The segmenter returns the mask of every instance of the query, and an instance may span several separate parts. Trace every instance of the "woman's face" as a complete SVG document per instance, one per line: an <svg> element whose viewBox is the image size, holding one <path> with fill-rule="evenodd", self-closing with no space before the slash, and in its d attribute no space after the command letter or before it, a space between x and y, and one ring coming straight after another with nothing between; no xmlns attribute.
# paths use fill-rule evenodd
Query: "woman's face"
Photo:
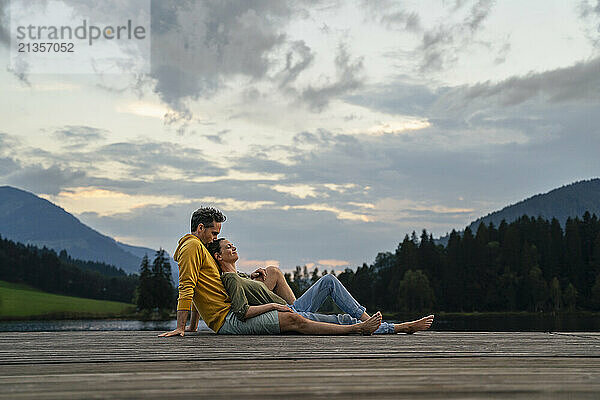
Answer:
<svg viewBox="0 0 600 400"><path fill-rule="evenodd" d="M220 257L222 261L230 263L235 263L238 259L238 255L235 247L232 243L225 239L225 240L220 241Z"/></svg>

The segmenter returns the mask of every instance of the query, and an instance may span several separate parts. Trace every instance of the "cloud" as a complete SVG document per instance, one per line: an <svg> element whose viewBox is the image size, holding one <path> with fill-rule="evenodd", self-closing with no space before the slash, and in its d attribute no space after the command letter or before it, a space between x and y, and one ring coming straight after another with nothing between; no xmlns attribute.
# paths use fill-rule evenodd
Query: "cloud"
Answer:
<svg viewBox="0 0 600 400"><path fill-rule="evenodd" d="M8 11L10 0L0 0L0 43L8 47L10 44L10 35L8 29L10 25Z"/></svg>
<svg viewBox="0 0 600 400"><path fill-rule="evenodd" d="M373 20L389 29L395 29L404 30L415 33L422 31L421 19L418 13L414 11L409 11L402 7L404 5L394 1L384 0L374 2L366 0L362 2L362 6L367 12L367 16Z"/></svg>
<svg viewBox="0 0 600 400"><path fill-rule="evenodd" d="M600 58L593 58L570 66L542 72L533 72L520 76L514 76L499 82L488 81L463 86L432 88L419 84L413 84L405 82L406 77L398 77L396 81L385 84L369 86L359 94L346 97L346 101L380 112L397 115L414 115L424 118L435 127L448 129L448 135L460 128L465 133L478 125L489 127L492 121L498 121L493 125L497 129L504 129L505 138L516 138L520 142L519 135L511 134L507 128L526 129L525 134L529 136L536 131L536 126L545 125L543 117L535 117L530 113L541 113L543 109L556 104L576 103L582 105L597 104L600 100Z"/></svg>
<svg viewBox="0 0 600 400"><path fill-rule="evenodd" d="M214 135L205 135L204 137L213 142L219 144L223 144L224 137L229 133L232 131L228 129L226 129L218 132Z"/></svg>
<svg viewBox="0 0 600 400"><path fill-rule="evenodd" d="M461 226L480 210L483 198L492 196L499 205L511 194L529 187L534 176L538 185L544 185L556 176L565 176L567 157L559 152L571 148L583 153L591 151L597 141L589 132L594 132L593 103L580 85L586 78L590 87L596 82L592 72L597 67L594 60L587 65L577 65L568 71L558 70L512 78L516 83L532 86L524 80L538 80L539 93L528 100L509 105L502 101L502 96L510 94L505 82L487 83L486 90L468 91L478 86L431 90L424 86L399 83L372 87L360 101L395 113L396 96L407 95L394 93L394 87L423 92L419 107L431 123L416 135L375 136L338 134L322 129L299 132L288 145L261 145L261 150L225 160L222 165L213 165L200 150L162 142L114 143L72 153L70 163L57 163L64 154L54 153L47 154L43 165L58 165L66 177L60 187L91 187L139 196L160 193L176 194L182 198L214 203L226 209L273 212L277 210L329 218L346 224L398 224L406 226L420 222L439 226L443 223ZM81 171L81 165L92 161L95 169L87 170L86 184L82 185L67 171ZM569 100L564 96L553 97L552 83L561 88L558 92L565 92L580 96L583 104ZM585 174L594 164L587 161L567 170ZM377 202L381 199L407 199L414 203L405 207L387 202ZM540 163L550 175L542 178L534 172ZM20 166L22 159L9 157L13 162L5 165ZM532 161L531 154L544 154L544 160ZM268 180L268 174L276 174L276 182ZM499 182L497 187L489 188L489 181ZM93 128L79 132L93 135ZM283 154L277 162L272 153ZM553 72L573 79L560 79ZM448 176L462 176L458 182ZM506 176L514 180L514 186L508 183ZM116 163L125 170L112 169ZM463 201L445 201L450 197ZM383 90L382 96L377 96L377 90ZM378 104L370 99L380 97Z"/></svg>
<svg viewBox="0 0 600 400"><path fill-rule="evenodd" d="M373 208L368 212L372 215L370 220L386 223L398 223L409 220L422 221L436 221L458 219L467 219L474 216L474 209L462 207L450 207L434 203L429 200L425 200L390 198L381 198L375 203Z"/></svg>
<svg viewBox="0 0 600 400"><path fill-rule="evenodd" d="M206 161L202 151L193 148L183 147L169 142L144 142L140 143L120 142L106 145L96 149L91 155L96 161L100 160L117 162L130 168L132 173L136 176L152 177L169 167L185 178L192 178L198 175L205 176L222 176L226 175L226 169L218 166L211 162Z"/></svg>
<svg viewBox="0 0 600 400"><path fill-rule="evenodd" d="M596 112L598 101L589 99L598 92L593 90L599 78L591 72L596 67L591 66L556 72L572 78L564 81L551 73L539 90L553 95L535 96L529 101L508 105L496 98L508 94L503 82L497 88L490 84L494 95L484 96L481 92L468 103L464 98L470 87L448 88L424 110L431 124L417 135L355 136L336 134L323 130L298 133L288 148L277 146L277 151L288 153L285 164L271 161L269 148L252 158L240 158L235 164L248 171L276 170L287 176L287 185L304 184L318 189L327 184L351 183L357 185L346 193L327 192L330 197L300 203L290 210L302 209L330 214L343 219L346 211L357 221L403 224L420 221L434 227L444 223L460 226L474 216L493 210L493 203L499 206L521 199L522 193L534 194L538 191L549 190L558 179L561 183L590 177L600 165L591 149L600 148L598 129L600 117ZM412 200L412 204L405 207L395 204L377 202L384 198ZM566 101L569 97L558 93L567 93L580 97L581 101ZM392 103L384 101L383 106L390 110ZM585 89L579 86L584 80L589 84ZM525 79L542 79L537 75ZM559 89L552 89L552 80ZM371 208L359 204L376 205ZM570 157L578 153L575 161Z"/></svg>
<svg viewBox="0 0 600 400"><path fill-rule="evenodd" d="M477 0L463 20L457 23L442 23L431 29L425 31L422 37L420 49L422 59L420 67L421 72L434 71L442 70L455 63L457 59L457 53L466 48L473 40L478 31L482 29L483 23L489 15L494 4L493 0ZM463 2L457 2L454 11L462 7Z"/></svg>
<svg viewBox="0 0 600 400"><path fill-rule="evenodd" d="M64 92L76 90L81 88L81 86L76 84L56 81L54 82L50 81L48 82L36 83L32 84L27 87L16 87L15 90L28 91L44 92L51 91Z"/></svg>
<svg viewBox="0 0 600 400"><path fill-rule="evenodd" d="M436 108L447 108L450 112L454 112L458 109L486 105L490 107L501 105L505 107L518 105L530 100L537 100L553 103L561 103L574 101L581 102L598 102L600 98L600 57L591 60L577 63L568 67L537 73L530 73L524 76L512 77L498 83L494 83L489 81L469 86L458 87L448 91L440 97Z"/></svg>
<svg viewBox="0 0 600 400"><path fill-rule="evenodd" d="M421 20L419 14L415 12L397 11L392 13L383 15L380 20L381 22L389 28L400 28L400 29L415 33L422 31Z"/></svg>
<svg viewBox="0 0 600 400"><path fill-rule="evenodd" d="M443 88L437 89L432 88L427 85L407 82L409 78L405 76L401 76L388 83L368 86L356 94L350 95L343 98L349 103L359 105L382 112L398 115L426 115L429 109L447 89Z"/></svg>
<svg viewBox="0 0 600 400"><path fill-rule="evenodd" d="M198 201L205 203L209 203L221 208L233 211L242 211L253 210L262 208L266 206L270 206L276 204L272 201L249 201L241 200L234 198L227 198L211 196L206 196L198 199Z"/></svg>
<svg viewBox="0 0 600 400"><path fill-rule="evenodd" d="M363 78L362 76L364 68L362 57L352 60L344 44L339 44L338 51L335 60L336 74L337 76L335 81L316 86L310 85L300 91L299 98L308 105L311 110L319 112L326 108L331 100L338 97L349 94L363 85Z"/></svg>
<svg viewBox="0 0 600 400"><path fill-rule="evenodd" d="M328 184L324 184L323 186L329 190L332 191L340 193L345 193L349 190L357 187L357 185L353 183L340 184L336 184L330 183Z"/></svg>
<svg viewBox="0 0 600 400"><path fill-rule="evenodd" d="M318 195L314 187L309 185L302 184L298 185L299 184L293 185L283 185L280 184L271 186L271 189L281 193L285 193L298 198L304 199L308 197L317 197Z"/></svg>
<svg viewBox="0 0 600 400"><path fill-rule="evenodd" d="M10 149L20 145L20 141L18 137L13 135L10 135L6 133L2 132L0 132L0 152L6 152Z"/></svg>
<svg viewBox="0 0 600 400"><path fill-rule="evenodd" d="M272 259L268 260L250 260L241 258L237 263L237 266L240 267L248 272L254 272L258 268L263 267L267 267L272 265L275 266L279 266L281 261Z"/></svg>
<svg viewBox="0 0 600 400"><path fill-rule="evenodd" d="M600 1L596 0L595 6L592 1L586 0L582 0L579 4L580 17L584 24L583 29L586 36L593 46L597 48L600 47Z"/></svg>
<svg viewBox="0 0 600 400"><path fill-rule="evenodd" d="M163 105L144 101L137 101L126 104L116 106L116 112L127 113L140 116L161 119L165 118L170 112L174 112Z"/></svg>
<svg viewBox="0 0 600 400"><path fill-rule="evenodd" d="M12 172L20 168L20 165L13 158L7 157L0 157L0 176L4 176L8 175Z"/></svg>
<svg viewBox="0 0 600 400"><path fill-rule="evenodd" d="M283 28L294 11L286 1L254 1L224 2L216 1L183 3L172 0L168 1L153 2L152 10L153 32L152 43L152 78L156 80L155 90L164 102L177 111L185 118L189 118L189 110L185 104L186 100L201 97L209 97L219 88L225 85L224 78L239 75L255 78L260 78L265 76L271 65L269 57L271 52L283 44L285 40Z"/></svg>
<svg viewBox="0 0 600 400"><path fill-rule="evenodd" d="M5 182L17 187L26 189L36 193L57 194L65 187L69 187L85 185L87 176L85 171L57 165L53 165L47 167L37 164L24 166L19 169L14 171L4 178Z"/></svg>
<svg viewBox="0 0 600 400"><path fill-rule="evenodd" d="M416 131L427 128L431 126L430 122L426 120L407 119L405 120L400 120L383 122L369 128L364 133L372 135L401 134Z"/></svg>
<svg viewBox="0 0 600 400"><path fill-rule="evenodd" d="M76 213L77 217L84 223L110 236L118 236L122 238L129 238L129 244L144 245L153 248L165 248L171 255L176 246L178 238L189 232L189 223L192 212L195 210L194 205L176 203L169 205L146 205L128 211L110 215L103 215L93 212Z"/></svg>
<svg viewBox="0 0 600 400"><path fill-rule="evenodd" d="M494 59L494 63L498 65L504 63L511 49L511 43L507 41L499 50L495 60Z"/></svg>
<svg viewBox="0 0 600 400"><path fill-rule="evenodd" d="M57 138L63 145L67 145L73 148L81 147L105 139L109 131L106 130L83 125L67 125L54 131L53 136Z"/></svg>
<svg viewBox="0 0 600 400"><path fill-rule="evenodd" d="M66 189L55 195L47 195L41 196L48 200L58 204L72 213L81 213L92 212L99 216L107 216L129 212L134 209L149 206L163 206L171 204L186 202L182 197L175 194L146 195L142 194L127 194L119 191L102 189L91 187L75 187Z"/></svg>
<svg viewBox="0 0 600 400"><path fill-rule="evenodd" d="M596 0L596 4L594 5L593 6L593 1L586 0L582 0L580 4L580 13L581 17L587 17L590 15L595 15L593 14L600 16L600 1Z"/></svg>
<svg viewBox="0 0 600 400"><path fill-rule="evenodd" d="M298 41L293 41L290 45L290 47L286 54L285 67L279 74L280 83L279 87L285 87L294 82L300 73L310 66L314 60L314 55L311 50L304 41L300 40Z"/></svg>
<svg viewBox="0 0 600 400"><path fill-rule="evenodd" d="M320 264L324 266L334 267L345 266L349 266L350 262L344 260L328 259L323 259L317 261L319 265Z"/></svg>
<svg viewBox="0 0 600 400"><path fill-rule="evenodd" d="M369 222L370 220L368 216L363 214L358 213L341 209L327 204L314 203L310 204L306 204L293 206L285 206L281 209L288 210L297 210L297 209L314 211L318 213L319 212L326 212L331 213L335 215L337 219L342 220L356 221Z"/></svg>

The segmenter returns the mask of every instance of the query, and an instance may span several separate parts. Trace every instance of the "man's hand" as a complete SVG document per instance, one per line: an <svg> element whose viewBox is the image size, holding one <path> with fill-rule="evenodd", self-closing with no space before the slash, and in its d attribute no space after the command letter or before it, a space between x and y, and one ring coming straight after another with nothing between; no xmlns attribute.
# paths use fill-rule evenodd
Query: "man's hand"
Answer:
<svg viewBox="0 0 600 400"><path fill-rule="evenodd" d="M167 337L179 335L183 337L185 332L186 331L180 328L178 328L172 331L163 333L158 335L158 337Z"/></svg>
<svg viewBox="0 0 600 400"><path fill-rule="evenodd" d="M276 303L271 303L272 305L273 310L275 310L281 312L292 312L292 310L288 305L284 305Z"/></svg>
<svg viewBox="0 0 600 400"><path fill-rule="evenodd" d="M262 282L264 282L267 275L267 272L265 268L258 268L256 271L250 274L250 278L254 280L264 281Z"/></svg>
<svg viewBox="0 0 600 400"><path fill-rule="evenodd" d="M160 337L167 337L179 335L182 337L184 336L186 328L186 323L189 311L185 310L178 310L177 313L177 328L174 330L170 332L166 332L158 335Z"/></svg>

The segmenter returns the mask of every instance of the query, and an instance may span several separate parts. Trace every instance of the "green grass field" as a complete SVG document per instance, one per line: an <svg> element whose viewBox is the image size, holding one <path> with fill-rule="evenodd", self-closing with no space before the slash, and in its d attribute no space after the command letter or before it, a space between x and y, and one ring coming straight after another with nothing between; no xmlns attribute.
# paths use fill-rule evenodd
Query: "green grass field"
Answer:
<svg viewBox="0 0 600 400"><path fill-rule="evenodd" d="M134 305L120 302L106 301L59 295L44 292L25 285L0 281L0 319L59 318L92 318L115 317L132 313L136 310Z"/></svg>

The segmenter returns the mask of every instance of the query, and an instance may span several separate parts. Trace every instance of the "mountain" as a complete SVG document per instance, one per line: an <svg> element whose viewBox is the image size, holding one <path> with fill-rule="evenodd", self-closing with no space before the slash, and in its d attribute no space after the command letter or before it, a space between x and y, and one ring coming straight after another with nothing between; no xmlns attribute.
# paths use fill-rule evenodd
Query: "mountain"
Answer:
<svg viewBox="0 0 600 400"><path fill-rule="evenodd" d="M594 179L581 181L566 185L543 194L539 194L509 206L478 219L468 226L475 232L481 222L488 224L492 221L497 227L503 219L509 223L524 215L535 217L541 216L546 219L557 218L563 227L568 217L581 217L587 210L592 214L600 215L600 179Z"/></svg>
<svg viewBox="0 0 600 400"><path fill-rule="evenodd" d="M566 185L543 194L539 194L489 214L474 221L468 227L475 233L481 222L487 225L492 221L497 227L503 219L509 223L524 215L535 217L541 216L546 219L557 218L563 227L568 218L580 217L587 211L600 217L600 178L585 180ZM436 240L437 244L447 244L448 235Z"/></svg>
<svg viewBox="0 0 600 400"><path fill-rule="evenodd" d="M103 262L120 268L129 273L138 273L142 257L146 253L152 261L156 251L148 248L132 246L118 242L112 238L102 234L82 223L75 217L61 208L48 201L28 192L8 186L1 186L0 191L0 236L22 243L48 247L58 252L63 249L72 257L77 259Z"/></svg>

